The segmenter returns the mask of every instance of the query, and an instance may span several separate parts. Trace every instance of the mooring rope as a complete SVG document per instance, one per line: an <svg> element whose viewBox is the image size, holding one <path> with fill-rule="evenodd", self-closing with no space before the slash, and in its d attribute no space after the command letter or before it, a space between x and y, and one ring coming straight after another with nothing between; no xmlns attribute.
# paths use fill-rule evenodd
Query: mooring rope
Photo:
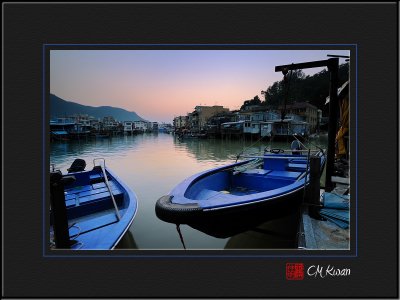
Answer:
<svg viewBox="0 0 400 300"><path fill-rule="evenodd" d="M186 250L186 248L182 234L180 228L180 224L176 224L176 228L178 232L180 239L184 249Z"/></svg>
<svg viewBox="0 0 400 300"><path fill-rule="evenodd" d="M324 156L325 154L325 153L323 149L315 144L311 142L309 138L304 138L306 143L310 144L310 145L315 147L321 151ZM308 149L308 147L307 147L296 137L296 133L292 130L290 129L291 133L292 131L292 136L306 149Z"/></svg>
<svg viewBox="0 0 400 300"><path fill-rule="evenodd" d="M249 146L244 148L243 150L236 155L236 161L234 162L237 162L240 157L245 151L253 146L257 143L261 141L263 138L263 136L260 136L260 138Z"/></svg>

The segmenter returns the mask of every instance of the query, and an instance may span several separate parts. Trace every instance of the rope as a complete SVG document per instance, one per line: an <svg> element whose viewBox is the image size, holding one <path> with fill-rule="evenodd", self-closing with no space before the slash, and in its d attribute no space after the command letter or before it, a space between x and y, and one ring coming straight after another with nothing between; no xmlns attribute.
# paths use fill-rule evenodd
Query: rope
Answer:
<svg viewBox="0 0 400 300"><path fill-rule="evenodd" d="M245 151L246 150L250 148L256 144L256 143L260 142L263 138L261 135L260 138L249 146L245 148L240 152L236 155L236 161L234 162L237 162L240 157Z"/></svg>
<svg viewBox="0 0 400 300"><path fill-rule="evenodd" d="M73 227L78 229L78 233L70 237L71 240L76 240L80 235L82 230L81 229L78 225L77 226L75 222L74 224L69 227L69 229Z"/></svg>
<svg viewBox="0 0 400 300"><path fill-rule="evenodd" d="M297 138L295 134L292 134L292 135L300 144L304 149L308 149L308 147L307 147Z"/></svg>
<svg viewBox="0 0 400 300"><path fill-rule="evenodd" d="M251 161L245 164L238 166L237 166L233 168L233 172L239 172L237 173L243 172L251 168L254 169L258 168L263 162L263 159L258 158L256 159Z"/></svg>
<svg viewBox="0 0 400 300"><path fill-rule="evenodd" d="M182 234L180 228L180 224L176 224L176 228L178 232L180 239L184 249L186 250L186 248Z"/></svg>
<svg viewBox="0 0 400 300"><path fill-rule="evenodd" d="M315 147L321 151L323 155L325 154L322 148L316 145L311 142L310 141L310 140L306 138L308 144L310 144L310 145ZM296 133L294 133L290 128L289 131L291 131L293 137L306 149L308 149L308 147L307 147L296 137Z"/></svg>
<svg viewBox="0 0 400 300"><path fill-rule="evenodd" d="M307 137L306 141L307 139L307 143L308 143L312 146L316 147L317 148L321 151L323 155L325 155L324 150L320 147L315 144L313 144Z"/></svg>
<svg viewBox="0 0 400 300"><path fill-rule="evenodd" d="M80 250L84 245L84 243L82 242L78 242L74 245L79 245L81 246L75 249L76 250Z"/></svg>

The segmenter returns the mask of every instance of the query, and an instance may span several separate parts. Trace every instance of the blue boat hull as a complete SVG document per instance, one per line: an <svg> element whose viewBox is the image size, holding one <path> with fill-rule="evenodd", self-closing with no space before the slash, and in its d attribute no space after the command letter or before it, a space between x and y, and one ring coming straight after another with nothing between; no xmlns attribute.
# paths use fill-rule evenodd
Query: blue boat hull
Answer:
<svg viewBox="0 0 400 300"><path fill-rule="evenodd" d="M255 160L250 160L214 169L197 174L185 180L176 187L167 195L162 197L157 201L155 209L157 217L164 221L177 224L187 224L208 234L212 228L216 237L223 237L224 233L218 234L217 231L222 228L236 230L236 229L250 227L267 220L281 217L297 210L303 201L304 189L308 184L309 179L306 175L307 162L305 156L297 155L278 155L264 155L261 167L246 169L246 165L250 165ZM326 159L321 155L321 166ZM241 167L242 171L236 170Z"/></svg>
<svg viewBox="0 0 400 300"><path fill-rule="evenodd" d="M109 184L118 208L120 218L119 220L109 191L104 179L101 169L95 167L92 171L74 172L67 175L63 175L63 179L73 179L68 183L63 185L64 199L52 199L52 206L57 201L65 201L66 217L68 224L68 237L70 246L61 248L68 248L74 250L106 250L113 249L124 235L129 228L133 221L137 211L137 197L111 170L105 168ZM61 213L52 212L52 224L58 224L56 218Z"/></svg>

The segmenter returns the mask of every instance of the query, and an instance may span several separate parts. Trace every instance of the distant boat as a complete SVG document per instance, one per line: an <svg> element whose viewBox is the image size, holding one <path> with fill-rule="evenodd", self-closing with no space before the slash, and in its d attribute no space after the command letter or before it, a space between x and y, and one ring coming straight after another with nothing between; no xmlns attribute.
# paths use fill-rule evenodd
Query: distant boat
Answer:
<svg viewBox="0 0 400 300"><path fill-rule="evenodd" d="M113 249L124 235L132 223L137 211L137 197L112 171L103 165L95 165L91 171L84 171L86 165L85 161L77 158L68 170L68 174L63 174L59 171L51 171L50 176L51 188L50 192L51 206L51 232L53 248L58 249L85 250L89 249L100 250Z"/></svg>
<svg viewBox="0 0 400 300"><path fill-rule="evenodd" d="M308 155L287 153L280 149L271 149L273 151L251 159L202 172L189 177L179 184L167 195L162 197L156 202L155 211L158 218L169 223L182 224L187 224L206 233L211 229L214 236L220 237L217 229L220 227L225 229L234 226L241 226L254 223L257 219L262 220L271 217L284 215L285 211L290 210L301 203L305 186L309 184L309 175L307 175ZM321 172L325 161L325 154L321 151L315 154L320 160Z"/></svg>
<svg viewBox="0 0 400 300"><path fill-rule="evenodd" d="M52 140L63 141L67 141L69 140L69 136L68 132L64 130L59 130L61 131L51 131L50 135L50 139Z"/></svg>

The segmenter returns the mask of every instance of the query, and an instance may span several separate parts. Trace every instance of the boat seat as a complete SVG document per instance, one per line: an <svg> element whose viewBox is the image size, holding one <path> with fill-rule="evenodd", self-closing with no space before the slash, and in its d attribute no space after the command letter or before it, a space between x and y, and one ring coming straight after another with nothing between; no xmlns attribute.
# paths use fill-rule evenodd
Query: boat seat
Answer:
<svg viewBox="0 0 400 300"><path fill-rule="evenodd" d="M92 203L91 202L97 201L108 198L111 198L108 189L105 190L105 191L97 193L85 195L86 196L79 197L79 203L80 205ZM76 201L75 197L74 197L67 200L66 199L66 204L67 208L76 206ZM118 189L112 189L113 196L117 201L117 197L123 195L122 191Z"/></svg>
<svg viewBox="0 0 400 300"><path fill-rule="evenodd" d="M92 187L91 185L85 185L83 186L78 186L71 188L65 189L65 196L66 196L82 192L89 191L93 188Z"/></svg>
<svg viewBox="0 0 400 300"><path fill-rule="evenodd" d="M263 176L271 172L271 170L259 169L250 169L252 170L247 170L242 172L242 174L254 175L258 175Z"/></svg>
<svg viewBox="0 0 400 300"><path fill-rule="evenodd" d="M275 170L266 175L267 178L288 179L291 180L296 180L302 173L303 172L285 171Z"/></svg>
<svg viewBox="0 0 400 300"><path fill-rule="evenodd" d="M84 216L86 216L114 208L113 203L111 198L109 192L100 193L89 197L84 197L79 199L80 205L76 206L76 200L70 200L66 201L67 209L67 213L70 220ZM113 193L117 206L120 207L122 206L124 197L122 192L117 194Z"/></svg>
<svg viewBox="0 0 400 300"><path fill-rule="evenodd" d="M89 176L90 183L93 184L101 182L104 182L104 178L102 173L95 173L97 174L93 174ZM109 175L107 175L108 180L110 181L111 179Z"/></svg>
<svg viewBox="0 0 400 300"><path fill-rule="evenodd" d="M303 172L301 171L306 171L307 165L305 164L301 164L289 163L287 169L289 171L298 171Z"/></svg>
<svg viewBox="0 0 400 300"><path fill-rule="evenodd" d="M101 189L102 188L107 187L105 183L106 182L101 182L93 184L92 185L93 190L97 189ZM111 188L112 189L116 187L116 186L112 180L111 181L110 179L109 184Z"/></svg>
<svg viewBox="0 0 400 300"><path fill-rule="evenodd" d="M80 198L89 196L97 194L104 192L108 192L108 188L104 186L99 188L81 191L82 192L70 193L65 195L65 199L66 201L70 200L74 200L76 197L77 196ZM113 193L113 194L117 194L120 192L119 188L114 185L111 185L111 183L110 183L110 187Z"/></svg>
<svg viewBox="0 0 400 300"><path fill-rule="evenodd" d="M307 160L306 158L304 159L293 159L289 160L290 163L299 164L307 164Z"/></svg>

